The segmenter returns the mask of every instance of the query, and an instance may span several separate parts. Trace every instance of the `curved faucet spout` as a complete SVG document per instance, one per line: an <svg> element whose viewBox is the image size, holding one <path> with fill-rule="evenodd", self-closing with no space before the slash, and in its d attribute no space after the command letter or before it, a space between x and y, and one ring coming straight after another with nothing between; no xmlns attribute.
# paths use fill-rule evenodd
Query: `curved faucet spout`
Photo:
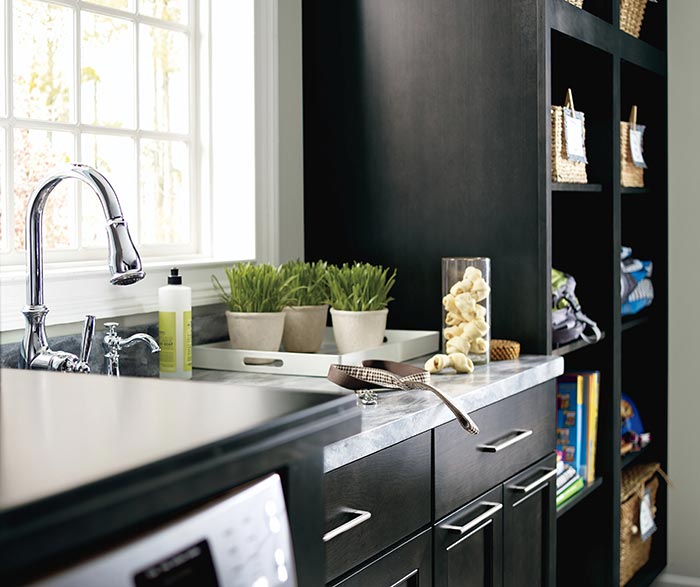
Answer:
<svg viewBox="0 0 700 587"><path fill-rule="evenodd" d="M43 305L43 267L42 220L44 208L49 195L58 184L65 179L78 179L89 185L100 201L105 217L109 243L109 267L113 276L111 282L117 285L133 283L144 277L140 258L131 238L122 213L121 205L113 188L109 182L100 172L89 166L82 164L67 164L51 171L38 185L30 197L27 209L25 234L27 251L27 305L32 306Z"/></svg>
<svg viewBox="0 0 700 587"><path fill-rule="evenodd" d="M158 353L161 349L155 339L149 335L145 333L137 333L127 338L121 340L121 348L126 348L138 342L143 342L149 345L151 353Z"/></svg>
<svg viewBox="0 0 700 587"><path fill-rule="evenodd" d="M109 247L109 268L112 274L111 283L117 285L125 285L136 282L145 276L139 255L133 243L116 194L108 180L97 170L87 165L72 163L54 169L40 182L29 198L26 216L25 234L27 257L26 305L22 311L26 318L25 332L20 354L19 367L55 370L71 370L81 363L76 355L50 350L45 330L45 318L48 308L44 305L43 286L43 253L42 218L47 199L55 187L65 179L77 179L88 185L100 201L105 216Z"/></svg>

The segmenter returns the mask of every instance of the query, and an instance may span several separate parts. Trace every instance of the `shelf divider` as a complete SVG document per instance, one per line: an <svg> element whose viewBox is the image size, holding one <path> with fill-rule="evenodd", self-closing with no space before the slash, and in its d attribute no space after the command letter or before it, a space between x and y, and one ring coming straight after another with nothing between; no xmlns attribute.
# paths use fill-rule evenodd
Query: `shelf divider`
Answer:
<svg viewBox="0 0 700 587"><path fill-rule="evenodd" d="M557 356L563 356L570 353L583 348L591 346L598 343L605 339L605 332L601 332L601 339L595 343L589 343L585 341L580 339L571 343L566 344L552 350L552 355Z"/></svg>
<svg viewBox="0 0 700 587"><path fill-rule="evenodd" d="M552 185L552 192L603 192L602 184L587 184L565 183L561 183L554 182Z"/></svg>

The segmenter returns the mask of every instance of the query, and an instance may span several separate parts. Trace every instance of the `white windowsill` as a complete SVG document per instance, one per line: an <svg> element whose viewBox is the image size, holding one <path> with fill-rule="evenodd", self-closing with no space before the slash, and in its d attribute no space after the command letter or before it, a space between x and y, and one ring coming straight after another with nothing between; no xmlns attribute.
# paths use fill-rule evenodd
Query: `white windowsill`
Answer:
<svg viewBox="0 0 700 587"><path fill-rule="evenodd" d="M150 312L158 310L158 288L167 284L167 277L172 266L180 268L184 284L192 288L192 305L198 306L220 302L211 282L211 274L217 275L225 285L224 268L236 261L194 256L177 260L156 260L144 263L146 277L141 281L129 286L114 286L109 283L110 275L106 261L101 263L73 263L57 264L44 271L44 301L50 311L47 317L47 325L81 322L86 314L93 314L99 319ZM24 317L20 312L26 302L25 267L5 267L0 274L0 333L24 328Z"/></svg>

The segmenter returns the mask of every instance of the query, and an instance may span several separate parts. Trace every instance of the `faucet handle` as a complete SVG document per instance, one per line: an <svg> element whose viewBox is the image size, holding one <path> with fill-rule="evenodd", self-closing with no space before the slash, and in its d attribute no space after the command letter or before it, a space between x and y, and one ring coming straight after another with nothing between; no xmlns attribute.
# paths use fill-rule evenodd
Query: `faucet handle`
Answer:
<svg viewBox="0 0 700 587"><path fill-rule="evenodd" d="M77 370L84 372L89 372L90 370L88 363L90 353L94 337L95 327L95 315L86 315L83 330L80 354L78 358Z"/></svg>
<svg viewBox="0 0 700 587"><path fill-rule="evenodd" d="M110 335L115 336L117 335L117 330L115 329L119 326L119 322L106 322L102 325L109 330L106 331L106 335Z"/></svg>

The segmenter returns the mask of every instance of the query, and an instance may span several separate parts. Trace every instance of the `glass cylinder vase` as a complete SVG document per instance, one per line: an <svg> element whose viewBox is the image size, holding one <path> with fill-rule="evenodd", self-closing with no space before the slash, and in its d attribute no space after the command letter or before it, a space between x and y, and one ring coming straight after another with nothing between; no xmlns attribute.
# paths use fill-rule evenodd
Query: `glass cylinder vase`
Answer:
<svg viewBox="0 0 700 587"><path fill-rule="evenodd" d="M444 257L442 261L442 286L443 302L442 349L445 354L467 351L468 356L476 366L489 363L490 347L490 326L491 322L490 305L490 257Z"/></svg>

